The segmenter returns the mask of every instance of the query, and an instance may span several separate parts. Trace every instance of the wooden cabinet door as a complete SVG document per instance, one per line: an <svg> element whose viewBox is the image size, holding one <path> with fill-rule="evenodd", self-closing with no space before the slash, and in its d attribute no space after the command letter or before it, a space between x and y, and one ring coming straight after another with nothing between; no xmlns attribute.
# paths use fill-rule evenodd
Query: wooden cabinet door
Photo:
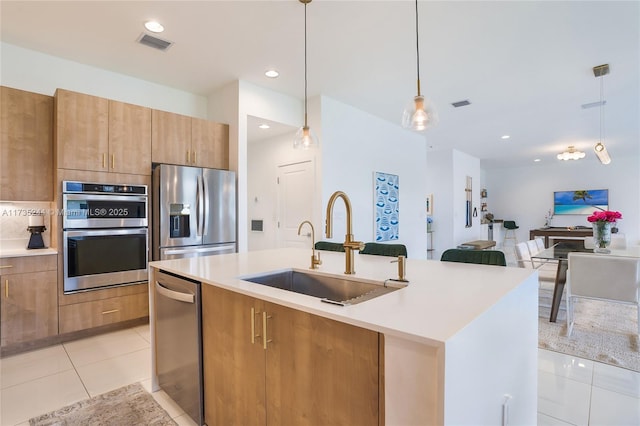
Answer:
<svg viewBox="0 0 640 426"><path fill-rule="evenodd" d="M189 117L157 110L152 110L152 161L156 163L164 163L182 165L191 165L191 118Z"/></svg>
<svg viewBox="0 0 640 426"><path fill-rule="evenodd" d="M5 87L1 87L0 128L0 200L31 201L51 201L53 197L53 97Z"/></svg>
<svg viewBox="0 0 640 426"><path fill-rule="evenodd" d="M192 118L192 164L200 167L204 167L220 169L228 169L229 165L229 127L228 125L196 118Z"/></svg>
<svg viewBox="0 0 640 426"><path fill-rule="evenodd" d="M4 275L0 277L2 286L1 305L1 346L43 338L57 334L58 328L57 284L57 271L44 271L22 274Z"/></svg>
<svg viewBox="0 0 640 426"><path fill-rule="evenodd" d="M123 173L147 175L151 175L151 109L144 107L129 104L115 101L109 101L109 171Z"/></svg>
<svg viewBox="0 0 640 426"><path fill-rule="evenodd" d="M266 425L265 394L265 350L263 349L261 336L252 338L251 334L252 330L261 335L262 313L262 302L246 296L209 285L202 285L203 355L205 411L205 422L210 426L243 425ZM252 319L252 307L255 313Z"/></svg>
<svg viewBox="0 0 640 426"><path fill-rule="evenodd" d="M379 333L266 302L265 308L271 318L267 319L267 339L271 340L266 350L266 365L267 425L358 425L369 426L378 424L379 400Z"/></svg>
<svg viewBox="0 0 640 426"><path fill-rule="evenodd" d="M55 96L56 114L56 122L55 139L57 155L57 168L83 170L108 171L108 154L109 148L108 143L108 126L109 100L84 94L58 89Z"/></svg>

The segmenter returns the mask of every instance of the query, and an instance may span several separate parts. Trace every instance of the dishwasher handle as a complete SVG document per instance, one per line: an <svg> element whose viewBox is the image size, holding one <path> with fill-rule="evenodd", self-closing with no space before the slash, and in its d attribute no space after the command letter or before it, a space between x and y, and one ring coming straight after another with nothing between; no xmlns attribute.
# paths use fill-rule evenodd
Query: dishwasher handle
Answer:
<svg viewBox="0 0 640 426"><path fill-rule="evenodd" d="M184 293L168 289L160 283L161 282L156 281L156 291L161 295L174 300L187 303L195 303L195 295L188 293Z"/></svg>

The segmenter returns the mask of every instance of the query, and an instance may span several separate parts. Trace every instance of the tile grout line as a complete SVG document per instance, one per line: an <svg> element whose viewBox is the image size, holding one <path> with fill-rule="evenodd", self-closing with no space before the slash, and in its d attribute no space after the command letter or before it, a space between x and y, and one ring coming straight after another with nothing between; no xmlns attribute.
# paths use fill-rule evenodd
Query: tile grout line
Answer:
<svg viewBox="0 0 640 426"><path fill-rule="evenodd" d="M86 393L88 398L91 398L91 396L79 372L78 371L76 366L68 352L66 347L63 343L62 346L74 370Z"/></svg>

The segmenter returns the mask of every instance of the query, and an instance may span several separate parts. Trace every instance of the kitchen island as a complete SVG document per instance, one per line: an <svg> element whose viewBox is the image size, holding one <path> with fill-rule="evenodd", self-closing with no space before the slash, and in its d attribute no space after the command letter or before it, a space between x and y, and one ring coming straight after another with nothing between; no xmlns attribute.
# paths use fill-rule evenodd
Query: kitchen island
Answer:
<svg viewBox="0 0 640 426"><path fill-rule="evenodd" d="M375 402L380 425L473 424L535 424L537 401L537 272L524 269L408 259L406 277L410 282L406 287L359 304L342 306L323 303L317 298L249 282L241 278L268 272L289 269L309 271L310 249L279 249L245 253L154 262L150 264L151 283L157 269L203 282L203 320L205 331L212 312L207 312L206 287L259 301L375 333L380 336L379 381L380 400ZM356 255L355 264L356 274L350 278L381 283L397 276L397 268L388 257ZM322 252L322 264L316 273L343 276L344 253ZM151 290L151 335L154 336L154 295ZM208 392L205 379L205 401L219 397ZM205 376L210 367L205 353ZM227 328L234 330L236 325L230 323ZM157 379L154 375L153 386L157 388ZM246 375L255 374L246 369ZM313 387L303 390L313 392Z"/></svg>

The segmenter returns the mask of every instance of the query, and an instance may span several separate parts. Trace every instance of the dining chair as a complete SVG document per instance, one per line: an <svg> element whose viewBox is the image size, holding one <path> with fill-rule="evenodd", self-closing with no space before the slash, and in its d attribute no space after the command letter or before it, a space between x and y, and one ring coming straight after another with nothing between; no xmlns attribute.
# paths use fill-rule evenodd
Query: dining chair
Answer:
<svg viewBox="0 0 640 426"><path fill-rule="evenodd" d="M314 246L316 250L332 251L339 252L343 252L345 251L343 243L337 243L325 241L317 241Z"/></svg>
<svg viewBox="0 0 640 426"><path fill-rule="evenodd" d="M544 281L555 282L557 270L557 264L553 263L535 262L531 257L531 255L527 242L516 243L515 250L517 265L522 268L538 269L538 273L539 281Z"/></svg>
<svg viewBox="0 0 640 426"><path fill-rule="evenodd" d="M369 243L365 243L364 248L360 250L360 254L378 255L385 256L396 257L401 255L407 257L407 250L405 245L399 244L386 244L370 242Z"/></svg>
<svg viewBox="0 0 640 426"><path fill-rule="evenodd" d="M640 258L615 256L603 254L573 252L568 254L568 268L566 286L567 328L567 336L571 335L575 320L574 305L577 298L595 299L610 302L623 303L635 305L637 309L637 333L640 338Z"/></svg>
<svg viewBox="0 0 640 426"><path fill-rule="evenodd" d="M517 241L516 230L520 228L517 226L515 221L512 221L506 220L504 221L503 222L503 227L505 228L505 232L503 240L503 246L506 242L506 240L510 239L514 241L514 243L515 243L519 242Z"/></svg>
<svg viewBox="0 0 640 426"><path fill-rule="evenodd" d="M499 266L506 266L506 259L504 254L502 251L494 250L480 250L458 249L448 249L443 252L440 260L450 262L469 263L490 265Z"/></svg>
<svg viewBox="0 0 640 426"><path fill-rule="evenodd" d="M543 237L535 237L534 240L535 241L538 248L538 252L543 250L546 249L546 248Z"/></svg>

